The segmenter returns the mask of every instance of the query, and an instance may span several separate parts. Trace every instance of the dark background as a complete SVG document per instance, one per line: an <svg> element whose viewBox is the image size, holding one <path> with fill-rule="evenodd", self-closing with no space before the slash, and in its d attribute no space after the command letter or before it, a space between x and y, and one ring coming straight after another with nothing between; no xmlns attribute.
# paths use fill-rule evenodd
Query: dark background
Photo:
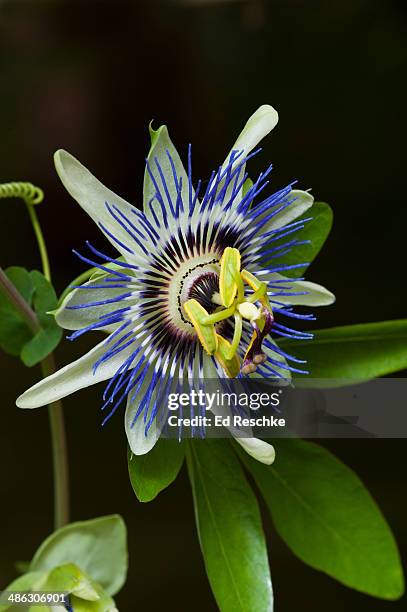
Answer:
<svg viewBox="0 0 407 612"><path fill-rule="evenodd" d="M28 179L44 188L47 199L39 210L52 261L55 284L61 291L83 268L70 252L89 239L102 247L99 231L65 192L52 167L52 152L59 147L66 148L86 164L105 183L132 202L141 204L144 158L149 147L147 124L152 119L167 124L181 153L193 142L195 171L205 178L223 159L247 118L261 103L272 103L280 112L280 123L252 165L253 173L272 160L275 164L274 183L276 189L294 178L334 207L335 223L331 238L311 270L312 279L326 285L338 295L335 306L319 311L319 326L405 317L405 142L406 4L400 1L370 0L216 2L200 0L112 2L26 2L0 1L0 182ZM100 390L93 387L65 400L72 479L72 519L79 520L118 511L125 518L129 532L130 567L127 585L116 598L121 611L145 610L216 611L204 571L194 526L191 497L185 473L155 501L145 506L136 501L127 478L125 437L120 414L101 431ZM39 369L25 370L18 361L1 353L1 542L0 581L2 588L15 576L13 560L27 560L52 527L51 464L46 409L22 412L14 407L15 397L40 377ZM278 612L341 610L404 611L406 601L384 602L353 592L303 565L285 548L264 513ZM340 440L326 443L363 478L395 531L403 556L407 555L404 440ZM35 244L21 202L0 200L0 264L39 267ZM74 343L63 342L57 351L58 364L65 364L92 346L93 338L83 338Z"/></svg>

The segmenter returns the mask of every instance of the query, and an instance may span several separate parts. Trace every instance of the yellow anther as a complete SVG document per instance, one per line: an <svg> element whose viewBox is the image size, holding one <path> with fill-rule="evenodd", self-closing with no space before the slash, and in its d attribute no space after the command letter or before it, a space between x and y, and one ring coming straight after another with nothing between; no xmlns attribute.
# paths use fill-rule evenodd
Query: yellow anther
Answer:
<svg viewBox="0 0 407 612"><path fill-rule="evenodd" d="M244 281L245 282L255 291L257 291L263 283L260 281L251 273L247 270L245 269L241 271L241 276Z"/></svg>
<svg viewBox="0 0 407 612"><path fill-rule="evenodd" d="M243 284L240 277L241 256L238 250L230 247L226 247L222 255L220 262L220 274L219 283L220 295L223 306L227 308L231 306L235 298L237 292L239 291L239 295L243 295Z"/></svg>
<svg viewBox="0 0 407 612"><path fill-rule="evenodd" d="M184 310L193 326L203 347L210 356L216 352L218 345L218 338L213 324L208 325L201 322L208 316L207 312L196 299L190 299L184 303Z"/></svg>
<svg viewBox="0 0 407 612"><path fill-rule="evenodd" d="M236 352L231 359L229 354L233 353L232 349L232 345L225 339L221 336L217 334L218 346L217 350L215 353L215 357L220 364L224 370L228 377L233 378L237 376L240 370L240 360Z"/></svg>

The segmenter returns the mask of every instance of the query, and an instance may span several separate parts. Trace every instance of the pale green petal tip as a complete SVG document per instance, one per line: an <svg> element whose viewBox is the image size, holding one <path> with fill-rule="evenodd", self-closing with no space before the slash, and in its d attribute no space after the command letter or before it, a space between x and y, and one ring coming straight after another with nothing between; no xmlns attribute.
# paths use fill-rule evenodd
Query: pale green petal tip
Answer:
<svg viewBox="0 0 407 612"><path fill-rule="evenodd" d="M161 131L166 130L168 134L168 130L166 125L162 125L155 129L153 127L154 118L150 122L148 127L149 131L150 138L151 144L151 149L154 147L155 143L160 135Z"/></svg>
<svg viewBox="0 0 407 612"><path fill-rule="evenodd" d="M59 176L61 176L61 173L64 173L64 163L73 159L75 159L72 155L65 150L63 149L58 149L54 154L54 164L56 169Z"/></svg>
<svg viewBox="0 0 407 612"><path fill-rule="evenodd" d="M314 198L312 194L308 191L301 190L297 189L293 189L290 193L290 199L295 197L295 201L293 203L294 207L297 204L307 205L307 207L311 207L312 206L314 202Z"/></svg>
<svg viewBox="0 0 407 612"><path fill-rule="evenodd" d="M28 394L28 390L19 396L16 400L16 405L18 408L25 409L30 409L38 407L40 407L40 405L36 406L35 402L30 401L30 397Z"/></svg>
<svg viewBox="0 0 407 612"><path fill-rule="evenodd" d="M249 455L261 463L267 465L272 465L275 459L275 451L274 447L270 444L262 440L255 438L235 438L236 440Z"/></svg>
<svg viewBox="0 0 407 612"><path fill-rule="evenodd" d="M129 395L125 415L125 429L130 449L135 456L144 455L150 452L157 442L160 436L160 432L155 421L152 424L146 435L146 425L142 416L139 416L134 423L134 417L136 413L134 404Z"/></svg>
<svg viewBox="0 0 407 612"><path fill-rule="evenodd" d="M308 293L309 301L308 305L313 306L328 306L332 304L337 300L334 294L323 286L309 281L303 281L302 286Z"/></svg>
<svg viewBox="0 0 407 612"><path fill-rule="evenodd" d="M233 147L233 150L244 150L246 155L257 146L259 142L273 130L278 121L278 113L271 105L261 105L256 111L248 120L236 141Z"/></svg>
<svg viewBox="0 0 407 612"><path fill-rule="evenodd" d="M325 288L326 296L326 300L324 305L330 305L336 302L336 297L333 293L326 289Z"/></svg>
<svg viewBox="0 0 407 612"><path fill-rule="evenodd" d="M68 192L75 197L72 193L72 189L73 187L75 192L79 189L81 183L89 172L76 158L64 149L58 149L54 154L54 163L57 174Z"/></svg>
<svg viewBox="0 0 407 612"><path fill-rule="evenodd" d="M268 104L264 104L259 107L251 117L247 120L247 127L257 125L261 125L265 135L275 128L278 122L279 118L278 113L275 108Z"/></svg>
<svg viewBox="0 0 407 612"><path fill-rule="evenodd" d="M266 104L260 106L257 110L253 116L259 119L262 118L266 120L270 126L270 130L274 128L278 122L279 118L278 113L275 108L270 105Z"/></svg>

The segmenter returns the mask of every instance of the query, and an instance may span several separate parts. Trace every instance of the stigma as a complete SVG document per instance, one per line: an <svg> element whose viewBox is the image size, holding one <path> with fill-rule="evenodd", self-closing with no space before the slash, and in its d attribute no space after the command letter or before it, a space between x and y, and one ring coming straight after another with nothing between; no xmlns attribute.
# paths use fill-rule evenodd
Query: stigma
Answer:
<svg viewBox="0 0 407 612"><path fill-rule="evenodd" d="M205 301L191 297L182 305L185 316L194 328L198 339L206 352L214 357L221 366L227 376L232 378L242 374L246 375L254 373L259 365L268 359L262 349L262 341L270 332L274 321L272 309L267 294L267 285L245 269L241 270L241 255L237 248L226 247L219 262L219 291L213 290L210 296L206 296ZM243 326L248 324L252 329L252 337L247 347L242 349ZM233 334L226 335L222 330L230 329L230 325L220 327L220 322L232 321Z"/></svg>

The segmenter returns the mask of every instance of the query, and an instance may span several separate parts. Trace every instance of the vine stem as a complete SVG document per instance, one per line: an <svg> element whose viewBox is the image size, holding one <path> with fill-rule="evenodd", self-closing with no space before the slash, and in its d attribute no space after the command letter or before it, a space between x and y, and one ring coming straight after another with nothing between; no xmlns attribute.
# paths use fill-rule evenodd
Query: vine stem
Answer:
<svg viewBox="0 0 407 612"><path fill-rule="evenodd" d="M32 225L36 238L39 250L42 266L44 276L46 277L48 281L51 281L51 276L49 260L48 256L45 242L41 228L35 208L33 205L26 201L26 206Z"/></svg>
<svg viewBox="0 0 407 612"><path fill-rule="evenodd" d="M55 530L60 528L69 523L69 481L68 458L63 408L62 402L59 400L49 405L48 409L52 446L53 466L54 488L54 526ZM41 363L41 369L44 377L48 376L56 371L55 359L52 352Z"/></svg>
<svg viewBox="0 0 407 612"><path fill-rule="evenodd" d="M69 480L68 459L66 437L62 402L59 400L49 405L48 410L52 446L54 493L54 530L58 529L69 523ZM41 328L36 314L30 306L17 290L0 267L0 285L10 300L19 311L33 333L37 333ZM50 281L51 277L49 261L45 242L41 228L34 206L26 200L26 206L36 238L41 259L44 276ZM54 355L51 353L40 362L43 377L49 376L56 371Z"/></svg>
<svg viewBox="0 0 407 612"><path fill-rule="evenodd" d="M48 410L52 445L53 467L54 493L54 528L56 530L69 523L69 479L68 458L65 427L62 402L59 400L49 405ZM28 202L25 202L36 238L41 259L44 276L51 282L51 275L48 255L44 238L37 214L34 206ZM55 357L51 352L41 363L42 376L46 377L52 374L56 371Z"/></svg>

